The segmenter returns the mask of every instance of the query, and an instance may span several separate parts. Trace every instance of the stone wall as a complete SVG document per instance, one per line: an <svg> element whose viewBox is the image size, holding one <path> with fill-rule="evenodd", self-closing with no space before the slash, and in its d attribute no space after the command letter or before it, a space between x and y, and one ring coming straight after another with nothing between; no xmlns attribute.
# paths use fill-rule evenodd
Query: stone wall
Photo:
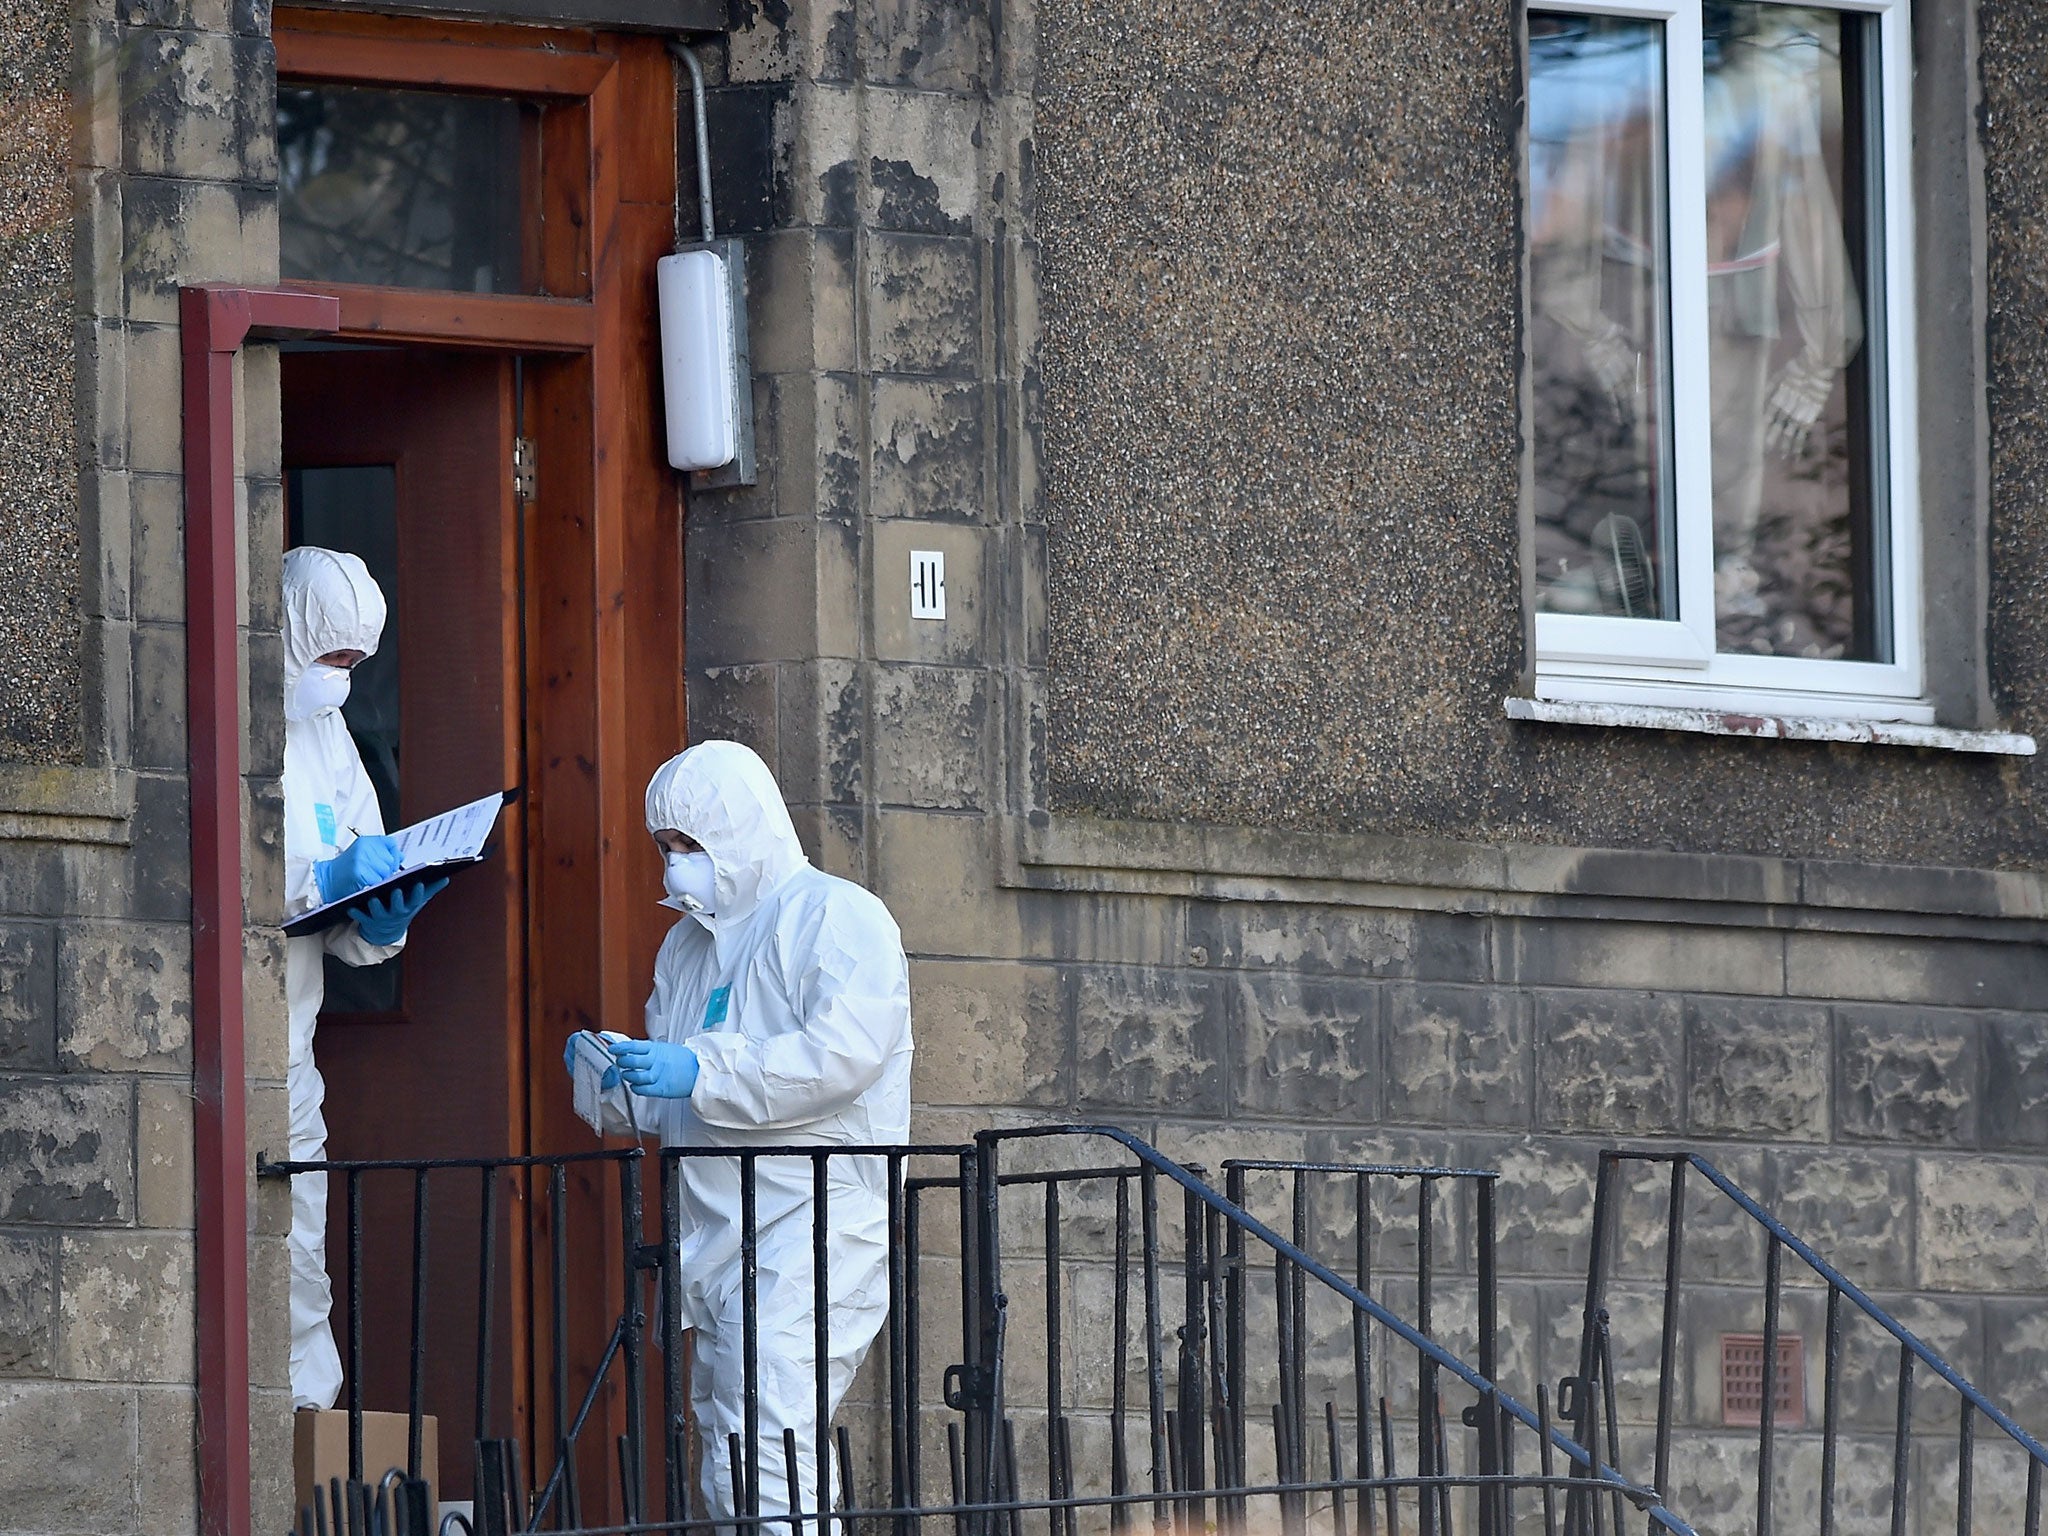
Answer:
<svg viewBox="0 0 2048 1536"><path fill-rule="evenodd" d="M38 342L50 310L11 285L0 302L9 391L0 478L9 607L0 616L0 698L54 727L24 736L10 712L0 739L55 767L0 766L0 1420L0 1532L177 1534L196 1530L192 1071L178 283L275 278L268 6L197 3L11 7L5 25L7 86L76 82L62 121L78 205L76 287L62 293L61 355ZM275 699L282 682L276 597L283 523L274 354L252 351L237 372L243 400L248 605L241 615L252 699ZM250 1323L256 1390L257 1529L286 1527L290 1458L282 1191L258 1193ZM282 950L274 928L256 927L246 949L253 1149L284 1144ZM245 745L250 912L274 915L281 901L281 712L270 707ZM71 220L61 220L63 285L73 283ZM20 626L62 642L56 655L19 640ZM50 273L12 265L5 280L47 282ZM19 494L32 459L36 496Z"/></svg>
<svg viewBox="0 0 2048 1536"><path fill-rule="evenodd" d="M1115 1120L1175 1153L1435 1161L1502 1169L1503 1261L1524 1389L1569 1369L1599 1146L1696 1144L2034 1426L2048 1424L2039 1340L2015 1323L2048 1301L2047 883L1986 868L2037 859L2031 768L1900 752L1509 728L1498 709L1521 667L1515 548L1514 40L1507 9L1367 1L1305 21L1260 7L800 0L752 11L715 86L711 136L723 219L748 237L762 484L692 495L688 544L692 735L748 739L777 769L814 857L885 896L912 952L920 1136L952 1138L991 1121ZM1700 1440L1698 1499L1725 1508L1745 1450L1718 1432L1718 1334L1761 1327L1759 1248L1721 1229L1697 1240L1717 1279L1688 1302L1684 1412ZM2003 419L2005 581L2029 580L2020 416ZM948 619L907 617L910 549L946 552ZM2031 11L1996 17L1999 91L2025 76ZM1996 189L2016 208L2039 155L1988 138ZM2032 661L1997 651L2001 702L2029 729ZM1931 1520L1954 1488L1935 1448L1916 1485ZM2038 353L2036 326L1994 332L2010 370ZM1992 230L2002 294L2020 304L2012 233ZM1928 35L1970 34L1966 10L1919 7ZM1794 1315L1820 1359L1806 1295Z"/></svg>

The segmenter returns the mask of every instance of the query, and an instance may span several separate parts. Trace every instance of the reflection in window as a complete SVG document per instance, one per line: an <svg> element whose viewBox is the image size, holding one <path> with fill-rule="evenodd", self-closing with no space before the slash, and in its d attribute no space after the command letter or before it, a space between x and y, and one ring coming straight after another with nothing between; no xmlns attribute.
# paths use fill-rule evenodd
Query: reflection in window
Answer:
<svg viewBox="0 0 2048 1536"><path fill-rule="evenodd" d="M279 206L281 271L286 278L481 292L530 292L522 266L522 118L531 110L510 99L428 92L285 84L278 91Z"/></svg>
<svg viewBox="0 0 2048 1536"><path fill-rule="evenodd" d="M349 696L341 711L377 797L386 829L403 826L399 788L400 740L399 587L395 468L390 465L297 468L287 473L289 541L358 554L385 596L388 617L376 652L353 668ZM351 967L327 955L324 1013L389 1013L399 1009L402 955L373 967Z"/></svg>
<svg viewBox="0 0 2048 1536"><path fill-rule="evenodd" d="M1673 65L1701 71L1704 142L1667 143L1663 23L1535 10L1529 14L1529 254L1537 602L1547 612L1676 619L1677 569L1712 554L1716 647L1721 653L1889 661L1885 528L1881 309L1866 310L1866 296L1881 290L1874 31L1870 16L1755 0L1703 0L1701 57ZM1705 271L1704 376L1672 377L1670 273ZM1698 156L1704 180L1705 247L1670 248L1669 175L1679 154ZM1670 445L1673 420L1704 427L1710 442L1711 487L1673 484Z"/></svg>
<svg viewBox="0 0 2048 1536"><path fill-rule="evenodd" d="M1873 462L1869 348L1865 348L1859 275L1868 273L1868 162L1861 100L1863 19L1825 9L1730 1L1705 11L1706 206L1714 497L1715 596L1719 650L1829 658L1884 659L1872 601L1878 589L1872 489L1882 478Z"/></svg>
<svg viewBox="0 0 2048 1536"><path fill-rule="evenodd" d="M1529 102L1529 266L1534 413L1536 582L1539 607L1555 612L1655 619L1675 616L1672 514L1666 405L1669 394L1666 337L1669 306L1664 207L1663 28L1652 21L1531 13Z"/></svg>

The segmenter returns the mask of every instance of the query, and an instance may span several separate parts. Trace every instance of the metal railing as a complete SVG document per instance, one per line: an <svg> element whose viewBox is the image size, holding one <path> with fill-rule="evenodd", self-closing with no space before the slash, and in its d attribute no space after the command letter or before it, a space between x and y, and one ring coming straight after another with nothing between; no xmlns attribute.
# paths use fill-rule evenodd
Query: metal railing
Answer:
<svg viewBox="0 0 2048 1536"><path fill-rule="evenodd" d="M345 1179L345 1342L351 1478L301 1514L301 1534L421 1536L420 1441L430 1350L464 1351L474 1366L474 1510L447 1525L472 1532L788 1532L790 1536L1090 1536L1150 1523L1156 1536L1275 1526L1282 1536L1508 1536L1536 1519L1554 1536L1575 1510L1612 1507L1652 1530L1691 1534L1649 1485L1631 1481L1551 1418L1546 1392L1529 1409L1499 1383L1493 1174L1478 1170L1242 1161L1223 1165L1224 1190L1115 1127L1074 1125L980 1132L972 1145L628 1150L549 1158L264 1164L267 1176L322 1170ZM737 1253L740 1422L716 1445L692 1436L680 1249L689 1180L705 1159L730 1171L743 1213ZM550 1204L548 1251L531 1266L549 1343L533 1372L554 1429L545 1447L507 1437L491 1397L510 1319L499 1302L501 1189L516 1178ZM858 1377L834 1381L830 1249L841 1180L858 1175L887 1192L886 1309ZM810 1300L772 1294L781 1351L807 1374L810 1406L778 1431L764 1427L763 1372L794 1368L763 1353L759 1226L763 1178L787 1195L791 1163L809 1170L809 1196L768 1219L809 1224ZM372 1344L364 1333L361 1216L365 1180L412 1180L411 1333ZM426 1337L431 1191L447 1178L482 1180L473 1340ZM571 1354L571 1275L602 1256L570 1245L563 1216L567 1179L598 1176L618 1205L610 1267L624 1277L603 1349ZM380 1486L362 1460L362 1366L371 1348L407 1350L408 1466ZM1448 1346L1436 1321L1452 1291L1478 1364ZM1451 1210L1471 1235L1470 1262L1443 1262ZM608 1391L613 1444L585 1445ZM709 1459L719 1458L721 1508L705 1503ZM1287 1209L1271 1224L1255 1212L1276 1187ZM1313 1251L1333 1233L1349 1239L1338 1263ZM657 1168L655 1211L644 1210L646 1160Z"/></svg>
<svg viewBox="0 0 2048 1536"><path fill-rule="evenodd" d="M1857 1452L1858 1529L1886 1528L1892 1536L1927 1536L1951 1528L1960 1536L2040 1536L2047 1450L1937 1353L1704 1157L1684 1151L1612 1151L1600 1153L1578 1374L1564 1386L1563 1410L1576 1442L1604 1457L1625 1438L1616 1362L1618 1245L1628 1224L1626 1168L1668 1166L1659 1261L1662 1278L1654 1308L1654 1402L1648 1482L1674 1498L1674 1439L1683 1428L1690 1445L1721 1427L1682 1423L1677 1398L1688 1294L1724 1289L1686 1276L1688 1201L1695 1192L1724 1201L1739 1230L1762 1235L1761 1288L1740 1291L1737 1316L1762 1317L1753 1458L1736 1462L1752 1484L1747 1508L1727 1507L1728 1529L1765 1536L1789 1527L1780 1505L1811 1489L1812 1500L1794 1512L1797 1530L1833 1536L1843 1528L1844 1452ZM1822 1289L1820 1382L1822 1405L1816 1457L1813 1435L1780 1421L1781 1358L1788 1298L1810 1306L1815 1285ZM1952 1394L1955 1419L1953 1511L1943 1498L1917 1510L1912 1501L1915 1434L1927 1406L1917 1400L1923 1375ZM1861 1342L1897 1352L1889 1433L1845 1430L1845 1370L1850 1367L1850 1326L1860 1324ZM1987 1448L1979 1439L1980 1422L2024 1481L2023 1505L1978 1522L1974 1481ZM1578 1487L1567 1504L1570 1536L1601 1532L1605 1523L1598 1499ZM1812 1479L1793 1479L1783 1459L1789 1443L1803 1452ZM1631 1343L1649 1348L1650 1319L1631 1314ZM1723 1241L1711 1257L1725 1265L1730 1244ZM1617 1535L1623 1530L1619 1506L1611 1524ZM1876 1498L1888 1473L1888 1498ZM1688 1174L1705 1182L1689 1191ZM1687 1504L1704 1526L1707 1515Z"/></svg>

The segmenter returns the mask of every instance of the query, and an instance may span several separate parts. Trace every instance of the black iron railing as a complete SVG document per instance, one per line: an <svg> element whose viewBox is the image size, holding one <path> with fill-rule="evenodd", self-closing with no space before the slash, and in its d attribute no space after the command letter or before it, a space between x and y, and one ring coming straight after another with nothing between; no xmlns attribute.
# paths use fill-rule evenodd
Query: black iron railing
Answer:
<svg viewBox="0 0 2048 1536"><path fill-rule="evenodd" d="M1959 1536L2040 1536L2047 1450L1944 1359L1706 1159L1684 1151L1607 1151L1600 1154L1578 1375L1564 1386L1563 1409L1577 1444L1626 1464L1625 1423L1617 1402L1616 1334L1628 1329L1627 1343L1656 1354L1648 1482L1673 1499L1686 1478L1674 1454L1724 1426L1685 1421L1677 1398L1687 1296L1711 1286L1686 1274L1689 1197L1702 1192L1763 1240L1760 1282L1741 1287L1742 1306L1761 1313L1761 1363L1751 1455L1735 1459L1750 1486L1733 1500L1723 1491L1727 1529L1763 1536L1790 1529L1832 1536L1844 1528L1844 1452L1886 1450L1857 1457L1857 1529L1886 1528L1892 1536L1929 1536L1952 1528ZM1816 1435L1779 1421L1788 1261L1794 1267L1793 1298L1806 1304L1821 1287L1821 1421ZM1925 1406L1916 1401L1924 1379L1948 1395L1955 1419L1953 1508L1943 1499L1916 1507L1913 1488L1915 1437ZM1854 1341L1897 1352L1889 1436L1845 1430L1845 1371ZM1651 1245L1663 1277L1654 1307L1617 1314L1617 1249L1624 1231L1642 1232L1652 1221L1630 1220L1632 1201L1662 1201L1662 1243ZM2024 1489L2023 1504L1978 1520L1974 1481L1983 1455L1979 1425L2005 1450L2007 1490ZM1573 1536L1602 1529L1599 1503L1581 1486L1569 1496L1568 1524ZM1669 1166L1663 1188L1629 1190L1624 1170ZM1727 1287L1729 1241L1715 1244L1713 1281ZM1789 1448L1801 1451L1811 1479L1796 1477L1783 1461ZM1617 1506L1612 1529L1623 1530Z"/></svg>
<svg viewBox="0 0 2048 1536"><path fill-rule="evenodd" d="M1156 1536L1275 1527L1284 1536L1509 1536L1536 1521L1551 1536L1588 1510L1691 1536L1650 1485L1628 1480L1585 1438L1551 1422L1546 1392L1529 1409L1499 1383L1493 1174L1477 1170L1244 1161L1223 1166L1225 1191L1115 1127L1061 1126L982 1132L970 1146L624 1150L551 1158L264 1165L266 1175L322 1170L345 1180L343 1312L352 1476L301 1516L302 1534L423 1536L422 1417L465 1424L473 1509L448 1527L493 1536L522 1532L788 1532L790 1536L1093 1536L1149 1523ZM719 1445L692 1441L680 1266L685 1165L700 1158L731 1164L740 1198L741 1424ZM758 1196L767 1164L808 1168L812 1303L795 1324L809 1331L810 1421L763 1432ZM881 1177L888 1199L887 1312L860 1374L836 1403L828 1310L834 1181L854 1159ZM532 1389L546 1405L547 1443L515 1436L503 1405L507 1331L501 1211L511 1187L548 1204L546 1253L529 1255L536 1319L547 1322ZM410 1332L369 1338L365 1329L361 1214L369 1181L411 1181ZM481 1181L472 1345L464 1328L427 1332L437 1191L448 1179ZM364 1369L381 1352L405 1351L409 1464L380 1485L363 1461ZM570 1181L595 1180L617 1213L602 1251L570 1239ZM463 1411L430 1389L436 1352L474 1365ZM593 1317L576 1316L577 1280L597 1269L623 1277ZM1470 1261L1445 1265L1440 1251L1453 1207L1473 1239ZM1476 1363L1447 1344L1435 1319L1452 1292ZM706 1458L718 1458L731 1492L726 1508L705 1505ZM648 1160L656 1167L655 1210L644 1210ZM1270 1222L1258 1214L1274 1189L1285 1209ZM1345 1253L1318 1254L1339 1233Z"/></svg>

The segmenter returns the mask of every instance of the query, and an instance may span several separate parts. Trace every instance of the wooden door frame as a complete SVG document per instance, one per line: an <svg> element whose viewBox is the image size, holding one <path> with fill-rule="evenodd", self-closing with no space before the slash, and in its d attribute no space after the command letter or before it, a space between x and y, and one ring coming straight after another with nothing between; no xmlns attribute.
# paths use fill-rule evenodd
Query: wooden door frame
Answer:
<svg viewBox="0 0 2048 1536"><path fill-rule="evenodd" d="M591 1145L554 1064L574 1028L637 1029L666 914L651 897L660 869L644 831L643 789L654 767L684 744L682 489L663 452L654 262L674 244L676 181L675 69L660 37L281 8L272 17L280 81L396 86L518 96L569 110L547 113L539 195L545 206L538 295L477 294L292 281L281 288L339 302L341 340L495 350L525 357L524 423L538 450L537 494L524 513L527 925L526 1031L514 1052L510 1124L523 1128L525 1153L576 1150ZM553 1345L530 1287L517 1303L513 1339L534 1352L515 1372L515 1395L537 1446L551 1443L553 1413L537 1369ZM538 1282L546 1259L537 1237L547 1204L528 1195L527 1221L515 1224L514 1271ZM571 1313L608 1327L627 1277L611 1270L573 1279L591 1305ZM603 1446L623 1427L624 1394L615 1384L589 1433ZM599 1248L617 1265L617 1243Z"/></svg>

